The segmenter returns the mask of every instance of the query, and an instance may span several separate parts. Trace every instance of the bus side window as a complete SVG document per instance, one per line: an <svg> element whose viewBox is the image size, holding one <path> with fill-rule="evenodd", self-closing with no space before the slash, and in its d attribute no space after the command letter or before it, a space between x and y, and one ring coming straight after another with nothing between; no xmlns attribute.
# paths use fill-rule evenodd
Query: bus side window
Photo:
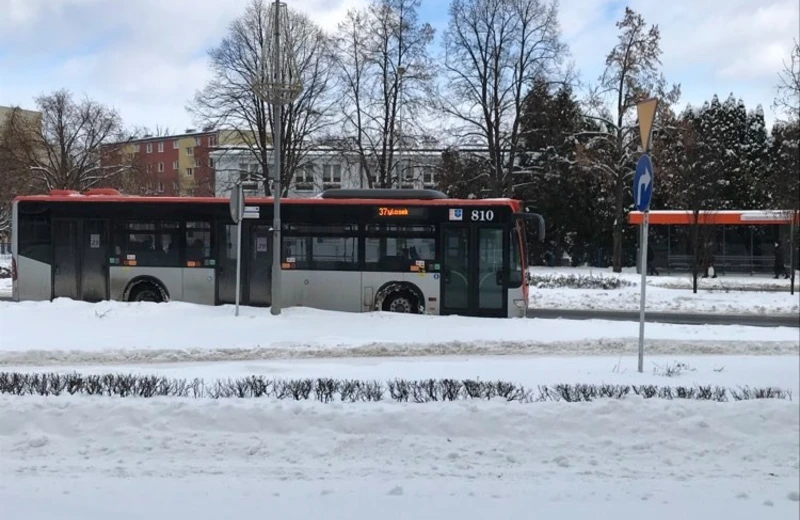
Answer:
<svg viewBox="0 0 800 520"><path fill-rule="evenodd" d="M211 258L211 250L212 246L211 239L211 223L200 221L190 221L186 223L186 260L189 266L199 267L206 264L206 260Z"/></svg>

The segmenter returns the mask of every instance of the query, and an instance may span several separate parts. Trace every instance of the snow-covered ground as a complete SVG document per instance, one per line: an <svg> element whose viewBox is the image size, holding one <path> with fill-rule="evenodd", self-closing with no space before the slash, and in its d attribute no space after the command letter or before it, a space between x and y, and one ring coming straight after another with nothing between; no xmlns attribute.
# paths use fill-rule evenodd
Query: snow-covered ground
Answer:
<svg viewBox="0 0 800 520"><path fill-rule="evenodd" d="M267 309L241 307L240 317L234 316L234 306L206 306L175 302L164 304L107 302L93 304L57 298L54 302L0 302L0 364L41 364L159 362L272 359L306 357L341 357L478 354L615 355L636 352L638 341L638 323L528 319L492 319L406 315L390 313L342 313L303 308L286 308L281 316L273 317ZM785 327L703 326L646 324L647 351L653 354L708 354L720 352L746 354L797 354L799 346L797 329Z"/></svg>
<svg viewBox="0 0 800 520"><path fill-rule="evenodd" d="M670 276L647 276L646 309L655 312L682 312L728 314L780 314L797 315L800 311L800 288L791 296L788 280L759 276L730 276L700 280L698 293L694 294L691 289L691 277L685 274ZM637 311L640 305L640 276L630 269L620 273L613 273L610 269L586 268L554 268L536 267L529 270L532 275L550 277L588 276L619 279L630 284L616 289L584 289L564 287L554 288L531 288L529 300L532 307L547 309L579 309Z"/></svg>
<svg viewBox="0 0 800 520"><path fill-rule="evenodd" d="M350 404L247 399L150 399L64 396L44 398L0 395L0 517L33 520L76 518L87 520L267 518L373 520L411 519L560 518L776 520L800 516L800 407L800 340L796 329L648 324L644 374L636 372L637 323L417 316L384 313L350 314L294 307L273 318L267 309L243 308L236 318L232 306L213 307L178 303L161 304L85 303L60 299L53 302L0 303L0 371L164 374L171 377L215 379L260 375L283 378L328 377L374 380L444 378L512 381L530 387L563 383L586 383L778 387L792 391L794 400L716 402L630 398L579 403L549 402L527 404L479 401L419 404L387 402ZM665 369L683 362L682 372L667 378Z"/></svg>
<svg viewBox="0 0 800 520"><path fill-rule="evenodd" d="M507 404L498 402L331 404L253 400L213 400L0 397L0 454L0 500L4 518L158 519L279 518L383 519L588 518L637 519L790 519L800 514L798 442L800 413L795 402L769 400L726 403L630 399L576 403Z"/></svg>

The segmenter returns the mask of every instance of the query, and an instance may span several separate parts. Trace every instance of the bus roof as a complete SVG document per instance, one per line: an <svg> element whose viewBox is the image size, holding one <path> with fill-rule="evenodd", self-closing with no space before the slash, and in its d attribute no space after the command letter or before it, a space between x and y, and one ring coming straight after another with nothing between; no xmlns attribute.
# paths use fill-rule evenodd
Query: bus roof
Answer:
<svg viewBox="0 0 800 520"><path fill-rule="evenodd" d="M54 190L49 194L18 196L13 201L29 202L112 203L153 203L158 204L165 203L206 204L228 204L229 199L221 197L178 197L123 195L113 190L99 189L81 193L65 190ZM519 200L507 198L479 199L418 199L410 198L406 199L370 198L318 198L281 198L281 204L300 205L379 205L450 206L508 206L515 209L521 204ZM247 204L257 205L270 205L274 202L272 197L246 197Z"/></svg>

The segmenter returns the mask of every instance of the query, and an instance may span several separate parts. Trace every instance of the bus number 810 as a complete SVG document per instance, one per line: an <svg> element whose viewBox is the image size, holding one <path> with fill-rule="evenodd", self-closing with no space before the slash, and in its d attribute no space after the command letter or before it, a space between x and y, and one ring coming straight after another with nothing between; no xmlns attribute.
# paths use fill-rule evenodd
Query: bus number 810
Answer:
<svg viewBox="0 0 800 520"><path fill-rule="evenodd" d="M494 210L472 210L471 215L471 221L493 221L494 217Z"/></svg>

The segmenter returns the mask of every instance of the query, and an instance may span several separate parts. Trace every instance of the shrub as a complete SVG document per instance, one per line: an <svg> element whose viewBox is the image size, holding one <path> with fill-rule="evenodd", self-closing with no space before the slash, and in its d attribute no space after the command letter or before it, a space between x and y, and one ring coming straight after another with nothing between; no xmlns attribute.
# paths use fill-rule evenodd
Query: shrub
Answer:
<svg viewBox="0 0 800 520"><path fill-rule="evenodd" d="M528 280L530 285L536 288L543 289L571 288L576 289L595 289L610 290L633 286L634 284L627 280L617 277L607 277L600 275L551 274L547 275L532 274L528 272Z"/></svg>
<svg viewBox="0 0 800 520"><path fill-rule="evenodd" d="M325 403L336 402L373 402L387 400L402 402L424 403L437 401L486 400L498 399L509 402L528 403L550 401L580 402L601 399L621 399L629 395L636 395L644 398L709 400L719 402L758 399L791 399L791 392L778 388L756 388L742 387L735 389L699 385L692 387L662 387L654 385L619 385L561 384L528 388L511 382L443 379L410 380L396 379L389 382L327 379L272 379L261 376L252 376L236 379L219 379L209 382L199 379L177 379L161 376L122 374L84 375L80 374L0 372L0 394L52 396L68 395L98 395L135 398L170 397L222 399L227 398L268 398L300 401L313 400Z"/></svg>

